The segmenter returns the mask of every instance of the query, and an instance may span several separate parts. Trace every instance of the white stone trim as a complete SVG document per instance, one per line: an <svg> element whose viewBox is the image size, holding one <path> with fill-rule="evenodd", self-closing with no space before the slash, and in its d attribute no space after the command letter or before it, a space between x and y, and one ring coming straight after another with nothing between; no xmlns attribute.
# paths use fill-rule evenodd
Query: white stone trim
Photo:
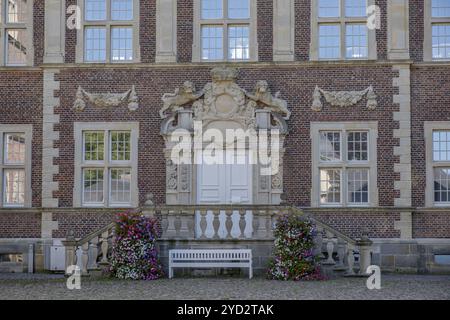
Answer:
<svg viewBox="0 0 450 320"><path fill-rule="evenodd" d="M227 32L223 32L224 40L223 38L224 59L218 62L230 61L236 63L254 62L258 61L257 23L257 0L250 0L250 19L227 19L201 20L201 0L194 0L193 38L192 62L214 63L219 61L205 61L201 59L201 25L221 25L223 26L235 24L248 24L250 28L249 41L250 59L245 61L237 60L229 60L227 55L228 41L228 36ZM228 0L223 0L225 5L223 6L224 10L227 8L226 4Z"/></svg>
<svg viewBox="0 0 450 320"><path fill-rule="evenodd" d="M83 167L94 168L108 168L112 167L116 168L124 167L131 168L131 182L130 186L131 200L130 204L119 207L137 207L139 203L138 176L138 160L139 126L139 122L74 122L75 153L74 165L75 171L74 178L73 201L73 207L98 207L100 206L83 205L82 200L82 171ZM107 156L101 164L91 163L84 163L83 158L83 131L104 131L107 133L111 131L131 131L131 160L121 164L116 163L112 164L109 160L109 133L105 135L105 153ZM116 207L118 206L109 204L109 180L108 175L105 175L104 184L104 203L101 207Z"/></svg>
<svg viewBox="0 0 450 320"><path fill-rule="evenodd" d="M386 3L388 3L387 14L388 12L388 59L393 60L410 59L409 48L409 0L391 0Z"/></svg>
<svg viewBox="0 0 450 320"><path fill-rule="evenodd" d="M294 61L295 57L295 0L273 0L273 61Z"/></svg>
<svg viewBox="0 0 450 320"><path fill-rule="evenodd" d="M340 17L332 18L322 18L318 16L318 0L311 0L311 31L310 54L310 61L328 61L328 59L319 59L319 46L318 42L319 30L319 24L324 23L341 24L341 55L339 59L334 59L330 61L343 60L377 60L377 51L376 30L368 30L367 37L368 35L368 57L364 59L347 59L345 55L345 27L346 23L367 23L367 17L360 17L353 18L345 17L345 0L340 0L340 7L341 13ZM367 6L375 5L375 0L367 0Z"/></svg>
<svg viewBox="0 0 450 320"><path fill-rule="evenodd" d="M174 63L177 59L177 0L156 0L156 52L155 63Z"/></svg>
<svg viewBox="0 0 450 320"><path fill-rule="evenodd" d="M59 166L54 164L54 160L59 157L59 148L54 148L54 143L59 140L59 131L55 130L54 125L59 123L59 115L54 112L55 107L60 106L60 98L55 96L55 90L60 90L60 82L55 80L55 76L59 74L59 70L46 69L43 74L44 79L43 90L43 136L42 171L42 207L47 208L55 208L59 205L58 200L59 199L53 196L53 192L59 190L59 183L54 180L54 175L59 174Z"/></svg>
<svg viewBox="0 0 450 320"><path fill-rule="evenodd" d="M433 59L432 54L432 24L437 23L450 23L450 18L434 18L430 15L432 15L432 0L424 0L424 31L423 54L423 59L425 62L436 61L450 61L449 59Z"/></svg>
<svg viewBox="0 0 450 320"><path fill-rule="evenodd" d="M0 124L0 156L4 157L4 133L25 133L25 163L20 165L5 165L3 158L1 159L0 164L0 203L2 208L32 208L32 187L31 183L32 169L32 149L33 129L31 124ZM25 197L23 205L13 206L6 206L3 204L4 200L4 195L3 191L4 187L4 181L3 170L8 168L15 169L19 168L25 170Z"/></svg>
<svg viewBox="0 0 450 320"><path fill-rule="evenodd" d="M401 219L397 221L394 222L394 229L400 231L400 239L407 240L411 240L412 238L412 212L401 212L400 215Z"/></svg>
<svg viewBox="0 0 450 320"><path fill-rule="evenodd" d="M106 0L106 14L107 20L103 21L84 21L85 9L84 4L85 0L78 0L78 4L81 14L81 28L77 30L77 39L75 59L76 63L96 64L101 63L123 64L140 63L140 35L139 31L140 15L140 0L133 0L133 20L127 21L114 21L110 19L111 13L111 0ZM91 26L106 27L106 62L88 62L84 61L84 36L85 28ZM115 26L125 26L133 28L133 60L124 62L118 61L111 61L111 27Z"/></svg>
<svg viewBox="0 0 450 320"><path fill-rule="evenodd" d="M34 4L34 0L29 0L27 3L27 19L26 23L6 23L6 6L7 2L4 0L0 0L0 63L0 67L5 66L12 67L16 67L19 65L10 65L6 64L6 51L7 47L6 30L9 29L26 29L27 33L27 63L23 66L33 66L34 62L33 22L34 16L33 8Z"/></svg>
<svg viewBox="0 0 450 320"><path fill-rule="evenodd" d="M425 200L425 207L429 208L434 207L449 207L450 205L442 204L436 204L434 201L434 168L443 166L450 167L450 162L437 162L433 161L433 130L450 130L450 121L424 121L424 135L426 154L426 177Z"/></svg>
<svg viewBox="0 0 450 320"><path fill-rule="evenodd" d="M45 38L44 42L45 48L44 59L44 63L64 63L65 46L66 14L66 4L65 0L45 0Z"/></svg>
<svg viewBox="0 0 450 320"><path fill-rule="evenodd" d="M53 216L52 212L42 212L41 219L41 238L44 239L52 239L54 235L52 235L54 230L58 230L58 221L53 221Z"/></svg>
<svg viewBox="0 0 450 320"><path fill-rule="evenodd" d="M369 121L367 122L311 122L310 127L311 148L312 152L311 158L312 172L311 207L315 208L320 207L374 207L378 206L378 192L377 181L378 177L377 170L377 155L378 121ZM365 205L350 205L346 203L347 191L346 178L341 178L341 203L338 205L320 205L320 195L319 168L337 168L341 169L348 168L369 168L369 203ZM352 163L345 161L325 163L319 161L319 131L339 131L344 132L358 130L367 130L369 134L368 147L369 161L360 163ZM341 155L345 155L347 151L347 145L341 141Z"/></svg>
<svg viewBox="0 0 450 320"><path fill-rule="evenodd" d="M393 78L393 87L398 88L399 94L393 95L393 103L399 105L399 111L393 113L393 120L399 122L399 129L394 129L393 138L398 138L400 142L399 145L394 147L394 156L398 156L400 158L399 163L394 164L394 172L399 173L400 175L400 180L394 181L394 189L400 191L400 197L394 199L394 205L397 207L411 207L412 203L412 195L411 158L411 105L410 101L411 97L410 92L410 66L407 64L403 65L394 65L393 70L399 72L399 78Z"/></svg>

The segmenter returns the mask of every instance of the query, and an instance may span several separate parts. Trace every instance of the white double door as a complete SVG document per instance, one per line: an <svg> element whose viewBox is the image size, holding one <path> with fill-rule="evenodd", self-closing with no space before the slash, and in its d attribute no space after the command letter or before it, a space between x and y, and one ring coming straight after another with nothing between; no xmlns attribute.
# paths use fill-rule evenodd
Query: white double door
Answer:
<svg viewBox="0 0 450 320"><path fill-rule="evenodd" d="M203 162L197 165L197 204L252 204L253 197L252 190L252 168L251 159L248 151L238 151L234 152L228 151L223 151L223 164L210 164ZM198 159L202 156L199 154Z"/></svg>
<svg viewBox="0 0 450 320"><path fill-rule="evenodd" d="M223 154L224 159L223 164L209 164L204 162L197 165L197 203L201 205L206 205L237 204L248 205L252 204L253 198L252 182L253 170L250 155L245 151L235 152L224 151ZM231 217L233 222L231 232L232 238L238 238L241 234L239 226L239 222L240 216L238 211L234 211ZM213 222L214 216L212 211L207 211L206 219L207 225L205 234L207 238L214 238L214 233ZM252 212L248 210L245 217L246 225L244 234L248 239L253 235L253 217ZM218 232L219 238L226 238L227 234L226 225L226 216L225 211L220 211L219 218L220 225ZM196 231L197 235L201 235L200 220L200 215L197 211L196 218Z"/></svg>

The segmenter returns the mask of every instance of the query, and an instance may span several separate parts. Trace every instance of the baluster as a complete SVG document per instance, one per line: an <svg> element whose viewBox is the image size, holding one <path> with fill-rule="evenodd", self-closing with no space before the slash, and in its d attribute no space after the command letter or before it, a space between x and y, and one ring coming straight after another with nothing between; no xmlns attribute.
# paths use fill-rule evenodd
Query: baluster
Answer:
<svg viewBox="0 0 450 320"><path fill-rule="evenodd" d="M178 238L181 236L181 231L182 219L181 217L182 213L181 211L179 212L173 212L174 216L174 226L177 239Z"/></svg>
<svg viewBox="0 0 450 320"><path fill-rule="evenodd" d="M213 231L214 229L213 239L218 239L220 238L219 234L220 222L219 218L220 216L220 210L218 209L214 209L213 211L212 209L213 219Z"/></svg>
<svg viewBox="0 0 450 320"><path fill-rule="evenodd" d="M167 215L168 224L167 231L167 236L168 238L175 237L177 233L176 234L175 219L176 218L173 212L174 211L169 211Z"/></svg>
<svg viewBox="0 0 450 320"><path fill-rule="evenodd" d="M206 236L207 222L206 218L207 214L207 210L201 210L200 213L200 226L201 232L200 239L204 239L208 238Z"/></svg>
<svg viewBox="0 0 450 320"><path fill-rule="evenodd" d="M246 210L244 209L240 209L239 212L240 218L239 222L240 236L241 239L245 239L247 237L245 237L246 219L245 221L246 214Z"/></svg>
<svg viewBox="0 0 450 320"><path fill-rule="evenodd" d="M226 213L226 221L225 225L227 233L226 238L228 239L232 239L232 234L231 234L233 226L232 216L233 214L233 210L226 210L225 215Z"/></svg>
<svg viewBox="0 0 450 320"><path fill-rule="evenodd" d="M180 223L179 236L182 238L188 238L189 236L189 232L188 221L190 216L189 216L188 212L182 213L184 212L180 211Z"/></svg>
<svg viewBox="0 0 450 320"><path fill-rule="evenodd" d="M108 230L104 232L103 232L101 236L101 251L102 253L101 264L107 264L108 262L108 258L107 256L109 247L108 240L109 235L109 231Z"/></svg>
<svg viewBox="0 0 450 320"><path fill-rule="evenodd" d="M266 221L267 211L265 210L259 210L258 213L258 225L257 236L259 239L263 239L266 237L267 233L267 219Z"/></svg>
<svg viewBox="0 0 450 320"><path fill-rule="evenodd" d="M327 252L328 256L326 262L325 260L325 264L334 265L335 263L333 256L334 249L334 245L333 236L334 236L331 232L327 231L326 233L327 237L327 246L326 244Z"/></svg>
<svg viewBox="0 0 450 320"><path fill-rule="evenodd" d="M88 275L88 266L89 258L88 254L89 250L89 242L87 242L83 244L81 248L82 250L82 275Z"/></svg>
<svg viewBox="0 0 450 320"><path fill-rule="evenodd" d="M344 270L345 269L344 262L346 250L346 242L341 239L338 239L337 246L337 255L338 259L335 269L340 269Z"/></svg>
<svg viewBox="0 0 450 320"><path fill-rule="evenodd" d="M324 259L325 257L323 254L322 250L323 246L323 229L321 226L317 226L316 229L317 235L316 233L315 242L314 254L320 259Z"/></svg>
<svg viewBox="0 0 450 320"><path fill-rule="evenodd" d="M167 211L163 212L160 213L162 213L161 228L162 234L162 238L167 238L167 231L169 223L168 220Z"/></svg>
<svg viewBox="0 0 450 320"><path fill-rule="evenodd" d="M347 258L348 268L346 274L347 275L353 275L355 274L354 269L354 264L355 260L354 255L354 249L352 246L348 246L347 253Z"/></svg>
<svg viewBox="0 0 450 320"><path fill-rule="evenodd" d="M97 269L98 267L97 261L98 257L98 246L99 240L98 236L96 236L89 242L90 258L92 258L92 259L89 264L89 267L93 269Z"/></svg>

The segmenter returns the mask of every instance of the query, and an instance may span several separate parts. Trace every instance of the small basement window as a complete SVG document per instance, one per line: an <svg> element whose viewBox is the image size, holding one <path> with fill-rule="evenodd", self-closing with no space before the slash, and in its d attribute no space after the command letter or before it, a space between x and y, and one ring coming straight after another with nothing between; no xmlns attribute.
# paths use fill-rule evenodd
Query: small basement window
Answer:
<svg viewBox="0 0 450 320"><path fill-rule="evenodd" d="M438 264L446 265L450 265L450 254L446 254L448 255L434 255L435 259L435 263Z"/></svg>

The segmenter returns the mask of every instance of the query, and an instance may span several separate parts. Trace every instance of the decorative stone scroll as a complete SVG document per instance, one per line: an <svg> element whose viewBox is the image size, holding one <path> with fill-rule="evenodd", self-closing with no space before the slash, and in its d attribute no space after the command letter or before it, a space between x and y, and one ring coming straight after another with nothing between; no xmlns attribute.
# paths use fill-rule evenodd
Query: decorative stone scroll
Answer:
<svg viewBox="0 0 450 320"><path fill-rule="evenodd" d="M89 93L83 89L79 85L76 95L76 99L74 105L74 110L79 111L83 111L86 107L86 101L90 103L94 106L100 108L110 108L117 107L121 104L125 102L128 104L128 109L131 111L135 111L139 108L138 101L138 97L135 90L135 86L133 84L132 88L124 93L119 94L115 93L105 93L97 94Z"/></svg>
<svg viewBox="0 0 450 320"><path fill-rule="evenodd" d="M363 99L365 95L367 98L367 108L370 110L374 110L377 106L377 97L374 91L372 86L371 86L364 90L360 91L328 91L321 89L317 86L316 87L313 96L312 110L317 111L322 111L323 105L321 99L323 94L326 101L333 106L341 107L345 107L352 106L356 104Z"/></svg>

